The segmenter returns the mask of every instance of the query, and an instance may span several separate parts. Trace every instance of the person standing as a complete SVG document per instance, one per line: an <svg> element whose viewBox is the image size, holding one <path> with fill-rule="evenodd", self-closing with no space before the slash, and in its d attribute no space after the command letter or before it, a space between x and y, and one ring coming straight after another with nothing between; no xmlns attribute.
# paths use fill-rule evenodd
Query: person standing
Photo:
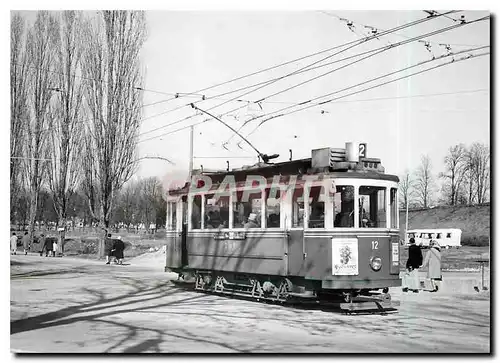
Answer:
<svg viewBox="0 0 500 363"><path fill-rule="evenodd" d="M430 248L427 253L423 262L422 267L424 267L428 265L428 269L427 276L430 280L431 284L431 292L436 292L439 290L438 281L442 281L441 266L441 257L440 246L437 241L433 240L430 244Z"/></svg>
<svg viewBox="0 0 500 363"><path fill-rule="evenodd" d="M55 254L53 246L54 244L54 239L51 237L49 237L45 239L44 246L46 253L45 257L48 257L50 251L51 257L55 257Z"/></svg>
<svg viewBox="0 0 500 363"><path fill-rule="evenodd" d="M24 254L27 255L28 251L30 248L30 238L28 232L25 232L25 233L22 239L23 246L24 250Z"/></svg>
<svg viewBox="0 0 500 363"><path fill-rule="evenodd" d="M415 293L419 293L419 268L422 264L423 256L420 247L416 245L414 238L410 238L409 254L408 259L406 264L407 272L403 275L403 279L402 283L403 287L403 292L407 292L409 289Z"/></svg>
<svg viewBox="0 0 500 363"><path fill-rule="evenodd" d="M116 259L118 263L118 264L122 265L122 264L124 257L124 252L125 246L123 241L122 241L120 236L117 237L117 238L113 240L112 251L113 255Z"/></svg>
<svg viewBox="0 0 500 363"><path fill-rule="evenodd" d="M11 249L11 253L15 255L16 255L17 250L17 246L18 236L17 238L16 233L13 233L10 239Z"/></svg>

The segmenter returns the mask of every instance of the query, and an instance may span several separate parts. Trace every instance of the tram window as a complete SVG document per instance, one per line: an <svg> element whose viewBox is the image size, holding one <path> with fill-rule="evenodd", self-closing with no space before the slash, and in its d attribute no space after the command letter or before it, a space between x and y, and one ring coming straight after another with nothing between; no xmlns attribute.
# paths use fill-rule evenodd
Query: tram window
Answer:
<svg viewBox="0 0 500 363"><path fill-rule="evenodd" d="M222 228L229 228L229 196L215 196L212 194L205 196L205 204L204 227L205 229Z"/></svg>
<svg viewBox="0 0 500 363"><path fill-rule="evenodd" d="M446 238L451 238L451 233L447 233Z"/></svg>
<svg viewBox="0 0 500 363"><path fill-rule="evenodd" d="M201 195L195 195L192 202L191 215L191 228L194 229L201 229L201 207L202 199Z"/></svg>
<svg viewBox="0 0 500 363"><path fill-rule="evenodd" d="M176 230L177 223L176 216L176 210L177 204L174 202L169 202L168 210L168 214L167 218L168 224L167 229L170 230Z"/></svg>
<svg viewBox="0 0 500 363"><path fill-rule="evenodd" d="M294 191L292 203L292 227L304 227L304 208L303 188L296 188Z"/></svg>
<svg viewBox="0 0 500 363"><path fill-rule="evenodd" d="M275 196L270 199L270 189L266 189L266 228L280 228L280 205L281 191L277 190L274 192Z"/></svg>
<svg viewBox="0 0 500 363"><path fill-rule="evenodd" d="M339 227L343 228L350 227L354 227L354 186L337 186L334 200L335 216L334 223L334 227Z"/></svg>
<svg viewBox="0 0 500 363"><path fill-rule="evenodd" d="M397 221L398 212L397 199L397 189L395 188L391 188L390 191L390 200L391 220L391 228L398 228Z"/></svg>
<svg viewBox="0 0 500 363"><path fill-rule="evenodd" d="M325 204L321 195L322 191L322 186L315 186L310 188L309 195L309 228L325 228L325 223L324 219L325 215Z"/></svg>
<svg viewBox="0 0 500 363"><path fill-rule="evenodd" d="M436 238L437 239L441 239L441 235L443 235L441 233L437 233Z"/></svg>
<svg viewBox="0 0 500 363"><path fill-rule="evenodd" d="M233 198L233 228L256 228L260 227L261 222L262 208L262 195L261 191L249 194L247 200L243 200L243 197L246 193L243 191L237 191Z"/></svg>
<svg viewBox="0 0 500 363"><path fill-rule="evenodd" d="M386 207L385 203L386 199L385 192L385 188L381 187L367 186L361 186L359 189L359 227L372 228L384 228L387 226L386 219Z"/></svg>

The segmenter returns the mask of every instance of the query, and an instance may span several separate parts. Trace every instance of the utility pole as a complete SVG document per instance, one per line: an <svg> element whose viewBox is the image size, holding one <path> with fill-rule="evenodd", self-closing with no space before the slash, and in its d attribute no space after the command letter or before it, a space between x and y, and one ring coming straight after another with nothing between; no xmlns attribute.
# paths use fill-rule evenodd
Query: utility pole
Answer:
<svg viewBox="0 0 500 363"><path fill-rule="evenodd" d="M406 235L408 228L408 214L409 196L409 190L408 192L409 184L409 174L407 174L407 178L406 185L407 183L406 198L406 219L405 234L405 238L406 240Z"/></svg>
<svg viewBox="0 0 500 363"><path fill-rule="evenodd" d="M192 179L193 167L193 158L194 142L193 144L194 138L194 127L193 124L190 128L190 146L189 165L189 179L190 183Z"/></svg>

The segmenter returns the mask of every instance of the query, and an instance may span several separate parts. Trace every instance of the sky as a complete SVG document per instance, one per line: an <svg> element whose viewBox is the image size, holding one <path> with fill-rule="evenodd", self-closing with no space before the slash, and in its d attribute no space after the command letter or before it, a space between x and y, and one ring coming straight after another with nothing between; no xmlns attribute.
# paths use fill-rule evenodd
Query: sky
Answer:
<svg viewBox="0 0 500 363"><path fill-rule="evenodd" d="M144 73L142 118L138 147L139 157L158 156L172 160L175 166L161 160L141 159L136 177L187 175L189 160L189 125L194 125L194 168L216 169L235 168L257 162L256 152L224 125L212 118L210 122L199 123L211 117L197 114L188 104L196 101L196 106L215 115L247 136L265 117L252 122L240 129L246 119L267 114L329 93L335 93L318 101L341 96L395 78L408 75L409 70L347 91L343 89L444 54L446 50L444 44L449 44L453 52L490 44L490 24L488 20L450 30L399 46L398 42L458 24L461 14L468 20L480 18L490 13L482 11L462 11L445 17L441 17L382 36L337 54L343 47L189 96L184 94L210 87L236 78L338 46L365 38L373 26L379 32L425 18L427 14L422 11L387 11L304 10L286 11L262 10L224 11L212 10L184 11L164 10L146 11L148 37L140 53ZM311 150L325 147L344 148L346 142L367 143L367 156L381 159L387 173L399 175L416 169L423 154L431 157L435 175L444 169L443 160L449 147L462 142L468 146L474 142L490 144L490 55L448 65L322 105L271 120L257 128L247 139L262 153L281 155L275 162L288 161L290 148L294 159L311 157ZM255 87L232 93L228 92L286 75L312 64L320 65L391 44L394 48L351 64L357 57L283 79L250 93ZM447 58L410 70L414 72L451 60ZM36 12L23 12L28 19L34 19ZM353 32L347 25L348 21L353 23ZM430 51L426 48L425 41L430 42ZM253 102L265 98L259 105ZM172 99L177 92L180 97Z"/></svg>
<svg viewBox="0 0 500 363"><path fill-rule="evenodd" d="M422 39L430 42L430 52L423 42L416 41L376 55L309 82L312 78L351 62L359 57L283 79L247 95L241 95L251 89L219 96L224 99L202 100L202 95L208 98L294 72L327 56L332 56L320 64L403 41L413 37L458 24L453 19L442 17L386 35L334 56L332 51L184 98L182 93L189 93L336 46L364 38L372 26L380 32L426 17L424 11L147 11L148 37L141 54L145 73L143 118L139 147L140 156L163 156L175 162L175 167L161 160L142 160L138 173L139 177L160 176L178 170L187 170L189 161L189 125L198 123L209 116L199 115L187 120L181 119L197 114L188 104L195 101L197 106L218 116L238 107L246 106L221 118L237 130L245 119L340 90L445 53L446 49L441 44L449 44L453 52L490 44L490 22L483 21ZM336 102L270 120L247 138L260 152L281 154L275 161L287 161L292 148L293 159L310 157L312 149L325 147L344 148L346 142L367 142L367 156L381 159L387 173L399 175L418 166L421 156L425 154L430 156L435 174L443 170L443 160L449 147L461 143L468 145L478 142L490 145L490 55L452 64L361 93L340 99ZM229 159L231 169L256 162L256 153L244 142L237 146L239 138L220 122L213 120L194 127L194 168L225 169ZM232 101L211 110L213 106L234 98L253 102L303 82L308 83L266 99L260 104ZM468 20L484 17L488 12L464 11L449 16L457 20L462 14ZM240 130L246 136L258 123L257 119ZM412 69L413 72L444 62L443 60ZM170 98L177 93L181 94L179 98L151 105L147 105ZM346 22L339 17L353 22L354 32L349 29ZM171 123L175 124L156 131L147 132ZM389 79L385 78L366 85L371 86ZM344 91L319 101L348 93ZM393 78L402 76L408 73L396 73Z"/></svg>

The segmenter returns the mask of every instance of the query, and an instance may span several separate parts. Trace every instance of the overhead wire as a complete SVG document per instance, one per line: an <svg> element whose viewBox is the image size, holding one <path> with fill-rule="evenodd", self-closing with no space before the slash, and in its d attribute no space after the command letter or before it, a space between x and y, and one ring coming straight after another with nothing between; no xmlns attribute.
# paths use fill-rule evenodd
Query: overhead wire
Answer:
<svg viewBox="0 0 500 363"><path fill-rule="evenodd" d="M436 68L454 63L455 61L450 61L431 68L393 80L387 82L383 84L376 85L372 87L351 93L351 94L341 96L333 100L339 99L346 97L373 89L384 85L390 83L422 73L432 70ZM151 137L147 139L141 140L138 142L144 142L149 141L155 139L159 137L163 137L189 128L193 126L199 125L212 120L213 119L207 118L197 123L192 125L188 125L178 129L167 132L157 136ZM362 100L342 101L345 102L352 102L365 101L380 100L410 97L414 96L404 96L402 97L377 98ZM294 113L316 106L320 105L320 104L314 105L310 105L302 109L294 111ZM431 62L441 59L442 58L437 58L426 61ZM458 61L467 60L473 57L466 57ZM416 97L422 97L428 95L413 95ZM334 101L330 100L327 102L320 103L325 104ZM441 93L444 94L453 94L454 92L449 93ZM480 56L489 54L490 53L485 53ZM248 133L246 137L251 136ZM464 91L463 93L470 92L468 91ZM481 89L476 91L482 91ZM251 131L255 133L255 130ZM442 95L440 94L434 94L437 95ZM326 95L321 97L328 96Z"/></svg>
<svg viewBox="0 0 500 363"><path fill-rule="evenodd" d="M364 54L372 52L377 51L376 53L372 54L353 62L325 73L319 76L303 82L284 90L271 95L272 96L279 94L283 92L291 89L315 79L331 73L337 70L341 69L358 62L399 46L413 42L418 40L422 38L431 36L454 29L461 26L465 25L464 23L460 23L441 29L434 31L409 39L393 44L369 51L358 54L358 56ZM239 131L250 122L255 120L259 118L268 116L269 114L264 115L260 115L256 117L253 117L243 123L238 130ZM300 103L294 106L289 106L277 111L272 112L271 114L285 110L291 107L294 107L311 101L311 100ZM474 21L466 23L467 24L470 24L474 22L484 20L483 18ZM225 143L229 142L234 136L233 134ZM475 49L482 49L479 47Z"/></svg>
<svg viewBox="0 0 500 363"><path fill-rule="evenodd" d="M240 95L217 105L207 109L209 111L226 104L231 101L234 101L245 95L249 94L287 77L294 75L323 61L350 49L355 46L363 44L377 38L373 36L368 36L368 37L354 41L349 42L342 45L331 48L328 50L315 53L315 55L323 53L331 50L340 48L349 45L349 47L312 63L297 70L280 77L275 78L267 82L260 87L246 93ZM409 27L414 26L423 22L431 20L436 17L456 12L457 11L450 11L431 18L420 19L389 29L377 35L381 36ZM142 136L190 119L197 115L192 115L153 129L140 133L139 136ZM226 115L229 113L239 110L246 106L241 106L221 114ZM262 102L270 97L265 97L253 102L255 103ZM247 89L256 85L250 85L252 86L245 87L242 89ZM201 101L193 102L194 104ZM300 58L303 59L310 56ZM204 91L200 89L198 92ZM373 52L374 50L365 53ZM262 71L257 72L261 73ZM222 83L218 85L224 84Z"/></svg>
<svg viewBox="0 0 500 363"><path fill-rule="evenodd" d="M465 60L490 54L489 52L475 55L471 55L458 59L454 59L448 62L443 63L433 67L429 68L384 82L367 88L344 95L328 100L306 106L302 108L285 113L273 116L263 121L253 130L245 136L247 138L257 130L261 126L272 119L285 116L311 108L335 101L336 100L350 96L376 88L419 74L457 62ZM380 77L352 86L340 91L334 93L338 93L348 89L356 87L365 83L368 83L386 76L425 64L429 62L433 62L448 56L442 56L444 57L432 59L424 62L418 63L414 65ZM461 53L470 52L470 50L462 51L452 54L456 55ZM328 96L326 95L319 97L322 98ZM334 94L332 93L328 95Z"/></svg>

